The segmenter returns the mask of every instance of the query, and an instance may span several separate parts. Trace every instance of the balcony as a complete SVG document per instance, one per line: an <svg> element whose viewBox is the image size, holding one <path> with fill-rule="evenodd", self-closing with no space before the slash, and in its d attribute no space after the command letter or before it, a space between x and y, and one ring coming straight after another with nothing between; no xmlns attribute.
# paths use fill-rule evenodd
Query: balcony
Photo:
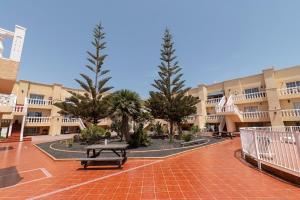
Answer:
<svg viewBox="0 0 300 200"><path fill-rule="evenodd" d="M16 102L16 96L14 94L8 95L4 94L0 94L0 112L3 113L9 113L13 111L13 107L15 106Z"/></svg>
<svg viewBox="0 0 300 200"><path fill-rule="evenodd" d="M79 129L83 129L86 128L84 124L81 119L82 118L74 118L64 117L62 120L62 126L78 126L81 128Z"/></svg>
<svg viewBox="0 0 300 200"><path fill-rule="evenodd" d="M243 103L254 102L266 101L267 99L267 97L266 92L262 91L263 92L258 92L245 94L235 95L232 96L234 103L237 104Z"/></svg>
<svg viewBox="0 0 300 200"><path fill-rule="evenodd" d="M52 107L53 101L51 100L38 99L30 98L26 98L26 100L25 100L27 103L29 107L34 108L47 108L51 109Z"/></svg>
<svg viewBox="0 0 300 200"><path fill-rule="evenodd" d="M300 97L300 87L289 87L291 88L286 88L280 89L278 90L279 96L279 98L283 99L286 98L295 98Z"/></svg>
<svg viewBox="0 0 300 200"><path fill-rule="evenodd" d="M287 109L285 110L281 110L282 117L284 121L299 121L300 119L300 109Z"/></svg>
<svg viewBox="0 0 300 200"><path fill-rule="evenodd" d="M51 122L51 117L26 117L26 126L49 126Z"/></svg>
<svg viewBox="0 0 300 200"><path fill-rule="evenodd" d="M212 115L207 115L206 118L206 122L209 123L220 123L221 119L223 119L223 116L214 114L210 114Z"/></svg>
<svg viewBox="0 0 300 200"><path fill-rule="evenodd" d="M269 115L268 111L256 111L252 112L242 112L243 120L241 121L245 122L249 122L266 121L270 121Z"/></svg>
<svg viewBox="0 0 300 200"><path fill-rule="evenodd" d="M212 107L216 105L220 102L222 98L214 98L210 99L207 99L206 104L208 107Z"/></svg>
<svg viewBox="0 0 300 200"><path fill-rule="evenodd" d="M27 106L25 105L15 105L13 109L14 116L15 115L25 115L27 112Z"/></svg>

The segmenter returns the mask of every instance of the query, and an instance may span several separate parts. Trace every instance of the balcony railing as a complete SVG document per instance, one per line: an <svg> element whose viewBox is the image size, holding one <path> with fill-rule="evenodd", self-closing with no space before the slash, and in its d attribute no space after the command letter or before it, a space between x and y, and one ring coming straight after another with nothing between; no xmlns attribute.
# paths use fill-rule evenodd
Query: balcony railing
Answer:
<svg viewBox="0 0 300 200"><path fill-rule="evenodd" d="M300 117L300 109L289 109L285 110L281 110L282 116L283 117Z"/></svg>
<svg viewBox="0 0 300 200"><path fill-rule="evenodd" d="M244 119L254 119L265 118L269 118L269 114L268 111L256 111L254 112L243 112L242 114Z"/></svg>
<svg viewBox="0 0 300 200"><path fill-rule="evenodd" d="M232 97L234 102L243 101L253 100L266 98L266 92L262 91L260 92L250 93L246 94L234 95Z"/></svg>
<svg viewBox="0 0 300 200"><path fill-rule="evenodd" d="M214 98L210 99L207 99L206 104L218 104L221 100L223 98Z"/></svg>
<svg viewBox="0 0 300 200"><path fill-rule="evenodd" d="M62 121L63 125L65 123L79 123L79 118L71 118L65 117L67 118L63 118Z"/></svg>
<svg viewBox="0 0 300 200"><path fill-rule="evenodd" d="M27 98L26 100L29 105L38 105L42 106L51 105L53 104L53 101L52 100L36 99L31 98Z"/></svg>
<svg viewBox="0 0 300 200"><path fill-rule="evenodd" d="M206 121L214 121L218 122L221 121L221 120L223 117L224 116L213 114L209 115L206 116Z"/></svg>
<svg viewBox="0 0 300 200"><path fill-rule="evenodd" d="M279 94L279 95L283 96L287 95L291 95L300 94L300 87L289 87L291 88L286 88L280 89L278 90Z"/></svg>
<svg viewBox="0 0 300 200"><path fill-rule="evenodd" d="M29 123L50 123L51 119L51 117L26 117L26 122Z"/></svg>
<svg viewBox="0 0 300 200"><path fill-rule="evenodd" d="M4 94L0 94L0 106L15 106L16 102L16 95L13 94L9 95Z"/></svg>
<svg viewBox="0 0 300 200"><path fill-rule="evenodd" d="M21 105L16 105L15 107L14 105L14 110L13 111L17 113L26 113L27 111L27 106Z"/></svg>

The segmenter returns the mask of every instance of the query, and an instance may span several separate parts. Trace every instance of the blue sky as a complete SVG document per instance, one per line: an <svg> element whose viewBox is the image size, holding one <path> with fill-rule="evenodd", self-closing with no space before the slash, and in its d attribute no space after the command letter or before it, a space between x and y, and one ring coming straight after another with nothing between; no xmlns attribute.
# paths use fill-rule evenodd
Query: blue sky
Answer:
<svg viewBox="0 0 300 200"><path fill-rule="evenodd" d="M15 23L27 28L21 67L18 78L45 83L61 83L69 87L79 87L73 79L79 77L79 72L87 72L84 67L86 63L86 50L90 50L91 32L95 24L101 21L105 29L107 46L106 52L108 56L104 67L111 70L112 79L109 84L118 89L126 88L136 91L143 97L147 97L149 89L153 89L150 85L157 74L157 67L160 62L159 58L161 39L165 28L169 27L173 35L178 59L182 67L187 86L194 87L201 83L212 83L224 80L258 73L263 69L273 66L280 68L300 64L300 1L253 0L249 1L233 0L183 0L125 0L121 1L113 0L102 1L98 0L92 1L50 0L36 1L28 0L24 1L6 0L1 2L0 11L0 27L13 31Z"/></svg>

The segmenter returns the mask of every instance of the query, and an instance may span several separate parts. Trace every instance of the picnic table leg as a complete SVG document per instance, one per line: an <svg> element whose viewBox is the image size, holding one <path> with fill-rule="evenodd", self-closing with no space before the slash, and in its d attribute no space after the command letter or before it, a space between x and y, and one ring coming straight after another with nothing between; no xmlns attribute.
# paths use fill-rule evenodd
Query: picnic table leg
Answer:
<svg viewBox="0 0 300 200"><path fill-rule="evenodd" d="M89 148L87 151L87 158L89 158L89 154L90 150Z"/></svg>
<svg viewBox="0 0 300 200"><path fill-rule="evenodd" d="M94 158L96 154L96 150L94 149L93 149L93 156Z"/></svg>
<svg viewBox="0 0 300 200"><path fill-rule="evenodd" d="M126 149L125 151L125 149L121 151L123 151L123 165L127 160Z"/></svg>

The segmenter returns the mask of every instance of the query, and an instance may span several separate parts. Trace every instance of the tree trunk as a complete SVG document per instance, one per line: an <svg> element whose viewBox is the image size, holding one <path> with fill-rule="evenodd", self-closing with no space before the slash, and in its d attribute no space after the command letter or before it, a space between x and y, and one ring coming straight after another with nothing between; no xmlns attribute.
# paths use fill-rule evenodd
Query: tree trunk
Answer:
<svg viewBox="0 0 300 200"><path fill-rule="evenodd" d="M126 137L125 138L126 142L129 142L130 138L129 131L129 126L128 121L129 123L129 118L127 116L123 116L122 118L121 131L122 135Z"/></svg>
<svg viewBox="0 0 300 200"><path fill-rule="evenodd" d="M169 138L169 142L172 143L173 143L173 130L174 122L172 121L170 121L170 127Z"/></svg>
<svg viewBox="0 0 300 200"><path fill-rule="evenodd" d="M183 138L182 137L182 127L180 122L178 122L177 125L178 129L179 139Z"/></svg>

